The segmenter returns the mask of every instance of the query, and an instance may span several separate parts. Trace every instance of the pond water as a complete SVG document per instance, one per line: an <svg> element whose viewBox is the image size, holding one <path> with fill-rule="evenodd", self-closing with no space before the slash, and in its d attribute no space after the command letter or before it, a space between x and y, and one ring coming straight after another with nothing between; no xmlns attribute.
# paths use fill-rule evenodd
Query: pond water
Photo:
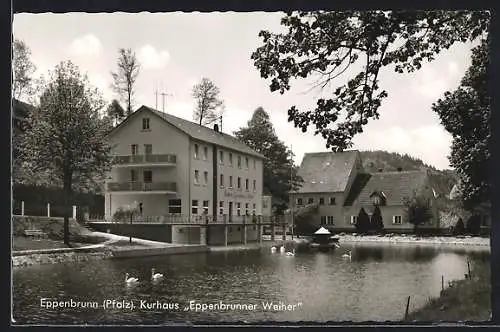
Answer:
<svg viewBox="0 0 500 332"><path fill-rule="evenodd" d="M315 321L398 321L404 316L407 297L411 295L410 310L423 306L429 297L438 296L441 288L441 276L446 282L463 278L469 261L473 270L490 268L490 252L483 250L449 247L374 244L366 245L346 245L331 253L297 253L293 256L270 252L269 248L257 250L177 255L37 266L13 269L13 316L18 324L116 324L151 325L187 322L224 322ZM68 307L48 308L46 299L64 301ZM134 286L127 286L124 280L127 272L141 280ZM150 280L151 267L166 276L156 283ZM117 303L133 303L135 308L119 308ZM348 249L352 250L351 261L341 257ZM199 310L202 304L214 306L203 311ZM96 303L96 307L82 307L86 303ZM270 303L289 306L267 307ZM110 304L104 309L104 303Z"/></svg>

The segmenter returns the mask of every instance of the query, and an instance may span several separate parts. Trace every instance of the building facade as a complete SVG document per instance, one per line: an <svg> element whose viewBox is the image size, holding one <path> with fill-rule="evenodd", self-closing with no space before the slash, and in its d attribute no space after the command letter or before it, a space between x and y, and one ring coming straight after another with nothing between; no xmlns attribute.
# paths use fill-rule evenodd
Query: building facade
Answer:
<svg viewBox="0 0 500 332"><path fill-rule="evenodd" d="M143 106L127 118L109 134L109 138L112 145L115 161L106 184L106 219L111 219L119 207L138 206L143 217L158 218L177 218L190 220L208 215L214 218L238 219L244 215L262 215L263 156L252 150L232 136L222 133L215 127L211 129L183 119Z"/></svg>
<svg viewBox="0 0 500 332"><path fill-rule="evenodd" d="M390 230L401 230L412 229L413 225L409 223L405 203L406 199L410 199L417 195L422 195L427 198L427 203L432 213L432 218L426 223L425 227L439 227L439 222L437 206L434 202L436 197L426 171L407 171L368 173L364 171L359 151L354 150L337 153L330 152L312 153L305 154L298 173L304 180L302 187L291 194L295 209L312 204L318 205L317 213L310 218L318 227L323 226L336 230L353 231L361 208L371 217L377 204L380 208L385 229Z"/></svg>

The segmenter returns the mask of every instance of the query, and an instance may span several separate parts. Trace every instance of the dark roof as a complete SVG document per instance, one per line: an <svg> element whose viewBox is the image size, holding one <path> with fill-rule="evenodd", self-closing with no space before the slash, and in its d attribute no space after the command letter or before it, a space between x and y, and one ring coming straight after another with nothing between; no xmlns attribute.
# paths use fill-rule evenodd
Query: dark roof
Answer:
<svg viewBox="0 0 500 332"><path fill-rule="evenodd" d="M426 171L402 171L398 172L382 172L367 174L358 174L349 193L344 205L372 205L370 196L375 192L382 193L386 198L386 205L402 205L405 197L412 197L414 191L422 188L426 183L428 179L428 175Z"/></svg>
<svg viewBox="0 0 500 332"><path fill-rule="evenodd" d="M359 154L358 150L350 150L352 151L336 152L305 153L301 165L298 171L298 175L301 176L304 181L301 188L296 191L296 193L309 193L332 192L341 192L345 191L347 186L349 177L355 166L355 161Z"/></svg>
<svg viewBox="0 0 500 332"><path fill-rule="evenodd" d="M212 129L184 119L154 109L143 105L126 119L118 126L115 129L121 126L129 118L134 114L142 110L148 110L173 126L177 128L191 137L198 140L218 145L230 149L251 155L261 158L266 158L232 136L221 132L217 132Z"/></svg>

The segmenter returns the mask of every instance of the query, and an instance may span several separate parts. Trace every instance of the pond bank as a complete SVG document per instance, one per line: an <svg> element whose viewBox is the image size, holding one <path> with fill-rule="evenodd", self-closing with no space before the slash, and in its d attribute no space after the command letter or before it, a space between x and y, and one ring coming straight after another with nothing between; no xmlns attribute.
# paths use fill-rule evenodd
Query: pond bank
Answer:
<svg viewBox="0 0 500 332"><path fill-rule="evenodd" d="M423 307L409 314L406 321L417 322L485 322L491 320L491 280L488 273L483 273L485 274L474 276L470 279L465 279L451 282L448 288L443 290L439 298L432 299Z"/></svg>
<svg viewBox="0 0 500 332"><path fill-rule="evenodd" d="M418 237L414 235L400 236L402 235L384 236L367 236L369 235L357 236L349 234L345 235L338 235L340 242L368 242L375 243L373 242L394 243L428 244L457 245L490 247L490 238L474 237L465 237L461 238L451 237Z"/></svg>

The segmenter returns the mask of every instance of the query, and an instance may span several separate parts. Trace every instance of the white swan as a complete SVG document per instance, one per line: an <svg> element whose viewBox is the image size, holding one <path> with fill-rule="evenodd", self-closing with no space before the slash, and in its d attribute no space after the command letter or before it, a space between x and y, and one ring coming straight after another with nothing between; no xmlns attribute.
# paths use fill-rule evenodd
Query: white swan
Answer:
<svg viewBox="0 0 500 332"><path fill-rule="evenodd" d="M274 253L276 252L276 247L274 246L271 247L271 252Z"/></svg>
<svg viewBox="0 0 500 332"><path fill-rule="evenodd" d="M282 246L280 248L280 253L284 253L285 252L285 248L286 247Z"/></svg>
<svg viewBox="0 0 500 332"><path fill-rule="evenodd" d="M126 283L129 284L135 283L139 281L138 278L133 277L129 277L129 273L126 273L125 280Z"/></svg>
<svg viewBox="0 0 500 332"><path fill-rule="evenodd" d="M348 251L348 254L344 254L343 253L342 258L347 259L349 259L350 261L351 257L351 251Z"/></svg>
<svg viewBox="0 0 500 332"><path fill-rule="evenodd" d="M286 252L286 255L289 256L294 256L295 254L295 248L293 248L292 252Z"/></svg>
<svg viewBox="0 0 500 332"><path fill-rule="evenodd" d="M151 273L151 279L156 280L160 279L164 277L163 274L157 273L155 273L155 268L152 268Z"/></svg>

